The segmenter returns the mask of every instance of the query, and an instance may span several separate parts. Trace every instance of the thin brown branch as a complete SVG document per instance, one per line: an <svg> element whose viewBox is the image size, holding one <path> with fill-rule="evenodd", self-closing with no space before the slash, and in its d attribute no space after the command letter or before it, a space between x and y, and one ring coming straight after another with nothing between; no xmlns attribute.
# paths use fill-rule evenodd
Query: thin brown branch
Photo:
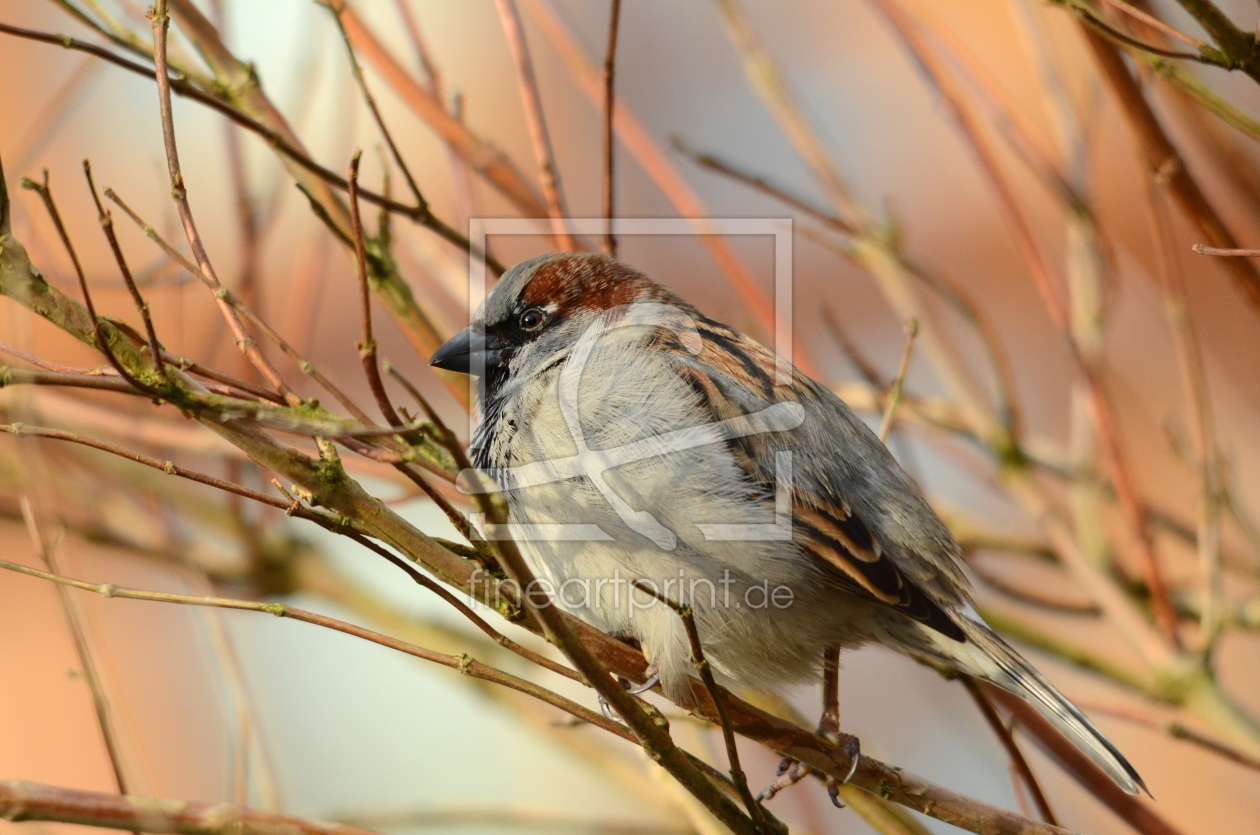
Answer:
<svg viewBox="0 0 1260 835"><path fill-rule="evenodd" d="M104 374L118 375L116 370L102 366L90 369L64 365L56 363L16 347L6 342L0 341L0 351L14 357L22 360L44 370L70 374L98 376Z"/></svg>
<svg viewBox="0 0 1260 835"><path fill-rule="evenodd" d="M439 441L448 449L461 471L473 469L458 438L448 426L415 385L392 364L384 359L383 364L386 371L403 386L424 412L436 431Z"/></svg>
<svg viewBox="0 0 1260 835"><path fill-rule="evenodd" d="M1234 250L1239 248L1236 240L1204 193L1148 102L1137 80L1116 47L1088 29L1082 29L1082 33L1104 77L1115 95L1142 148L1149 175L1170 192L1182 211L1195 225L1208 246L1219 249ZM1256 312L1260 314L1260 272L1247 258L1227 258L1222 262L1242 294Z"/></svg>
<svg viewBox="0 0 1260 835"><path fill-rule="evenodd" d="M107 442L65 431L19 423L0 424L0 432L6 432L17 437L37 437L68 442L94 448L154 469L227 492L257 501L313 521L327 521L326 515L300 507L295 509L289 503L270 495L230 482L175 465L172 461L159 459L129 450Z"/></svg>
<svg viewBox="0 0 1260 835"><path fill-rule="evenodd" d="M1135 7L1124 0L1103 0L1109 5L1128 16L1189 45L1196 49L1201 50L1208 47L1206 43L1183 33L1151 14Z"/></svg>
<svg viewBox="0 0 1260 835"><path fill-rule="evenodd" d="M1156 623L1171 647L1180 651L1182 644L1178 630L1178 620L1155 548L1155 542L1143 509L1140 494L1124 459L1114 413L1095 370L1087 365L1084 370L1090 381L1092 391L1087 406L1097 430L1099 440L1122 514L1131 532L1136 536L1144 579L1147 586Z"/></svg>
<svg viewBox="0 0 1260 835"><path fill-rule="evenodd" d="M991 702L977 681L968 676L962 676L961 681L1007 753L1012 766L1031 795L1042 819L1053 825L1058 825L1058 821L1036 777L1019 747L1008 729L996 712Z"/></svg>
<svg viewBox="0 0 1260 835"><path fill-rule="evenodd" d="M16 822L33 821L49 821L171 835L275 835L281 831L297 835L378 835L374 831L354 826L261 812L228 804L218 805L189 801L116 795L10 780L0 782L0 819Z"/></svg>
<svg viewBox="0 0 1260 835"><path fill-rule="evenodd" d="M124 281L144 324L152 359L156 369L161 376L166 377L163 354L150 313L149 307L136 285L114 231L112 215L103 205L99 197L93 178L89 161L85 159L83 163L84 171L94 203L98 212L98 219L117 262Z"/></svg>
<svg viewBox="0 0 1260 835"><path fill-rule="evenodd" d="M560 249L572 252L579 247L568 227L568 216L560 180L560 174L548 130L537 81L519 12L513 0L494 0L498 14L514 64L527 127L536 164L539 169L543 195L547 205L547 213L551 220L552 232Z"/></svg>
<svg viewBox="0 0 1260 835"><path fill-rule="evenodd" d="M341 11L345 6L340 6L333 0L326 0L322 3L331 12L337 25L347 51L353 75L365 102L395 162L402 173L415 200L418 213L423 216L429 216L429 206L395 142L383 118L367 83L342 20ZM353 201L357 195L357 166L354 170L355 178L347 177L349 199ZM351 207L351 212L358 211Z"/></svg>
<svg viewBox="0 0 1260 835"><path fill-rule="evenodd" d="M95 389L137 395L144 393L117 375L83 374L42 370L36 371L0 364L0 388L11 385L40 385Z"/></svg>
<svg viewBox="0 0 1260 835"><path fill-rule="evenodd" d="M535 189L504 153L474 133L448 110L444 103L417 82L358 15L354 7L343 0L332 0L356 53L375 69L380 76L408 106L477 171L510 200L527 217L547 217L547 206Z"/></svg>
<svg viewBox="0 0 1260 835"><path fill-rule="evenodd" d="M372 332L371 297L366 259L363 227L359 209L357 184L361 153L356 151L350 164L347 180L351 221L351 235L356 263L356 272L359 285L363 336L358 346L360 356L369 385L381 412L390 426L400 428L403 424L390 401L382 380L377 360L377 346Z"/></svg>
<svg viewBox="0 0 1260 835"><path fill-rule="evenodd" d="M408 0L395 0L395 7L403 21L406 32L411 43L421 69L427 78L429 89L434 98L440 101L444 99L441 73L431 56L409 4Z"/></svg>
<svg viewBox="0 0 1260 835"><path fill-rule="evenodd" d="M907 375L916 337L918 333L918 322L914 318L906 323L904 344L898 368L887 395L885 408L878 434L880 440L886 442L894 424L897 409L901 401L906 374Z"/></svg>
<svg viewBox="0 0 1260 835"><path fill-rule="evenodd" d="M214 270L193 219L180 166L174 130L170 91L171 87L167 65L167 37L170 23L166 0L157 0L153 16L155 77L157 84L163 138L173 197L184 230L200 272L216 292L216 303L229 327L238 346L264 378L294 406L301 404L301 399L288 386L245 329L235 310L217 291L223 287Z"/></svg>
<svg viewBox="0 0 1260 835"><path fill-rule="evenodd" d="M400 463L395 465L398 470L409 479L431 500L436 504L456 530L476 549L485 565L494 565L497 561L495 555L486 549L486 542L466 516L456 508L422 475Z"/></svg>
<svg viewBox="0 0 1260 835"><path fill-rule="evenodd" d="M1011 233L1030 268L1051 321L1068 336L1074 359L1088 386L1089 395L1087 404L1127 523L1136 540L1156 619L1166 641L1174 648L1180 648L1176 614L1167 590L1149 529L1141 511L1136 489L1122 453L1114 416L1096 363L1074 337L1069 312L1055 291L1051 269L1036 244L1027 218L1014 196L1014 191L971 114L964 98L940 60L926 42L918 25L897 0L872 0L884 15L931 83L943 98L954 121L979 163L981 170L1001 205Z"/></svg>
<svg viewBox="0 0 1260 835"><path fill-rule="evenodd" d="M773 303L761 289L749 270L708 220L713 214L624 100L614 110L614 123L617 135L625 149L632 155L672 206L679 217L689 220L700 241L754 320L764 340L769 341L776 332L778 325ZM522 0L529 14L567 66L574 83L599 112L605 92L602 73L588 61L576 39L548 0ZM802 345L794 337L792 361L804 373L816 377L822 376Z"/></svg>
<svg viewBox="0 0 1260 835"><path fill-rule="evenodd" d="M711 697L717 713L729 763L730 775L750 816L764 835L770 833L765 810L761 804L752 794L741 766L735 738L723 690L718 686L710 665L705 657L692 607L675 602L656 590L653 585L641 580L635 580L633 586L645 592L674 611L683 623L688 639L693 664Z"/></svg>
<svg viewBox="0 0 1260 835"><path fill-rule="evenodd" d="M1192 247L1194 252L1204 255L1226 257L1260 257L1260 249L1227 249L1208 246L1201 244L1197 244Z"/></svg>
<svg viewBox="0 0 1260 835"><path fill-rule="evenodd" d="M128 786L123 765L121 749L109 701L92 653L82 621L66 588L57 585L56 593L73 641L82 672L90 691L99 728L118 791L123 794L127 794ZM38 524L29 496L23 493L20 498L20 509L30 538L45 568L51 573L59 573L54 547L45 537Z"/></svg>
<svg viewBox="0 0 1260 835"><path fill-rule="evenodd" d="M1224 489L1220 472L1221 460L1216 436L1215 423L1200 342L1195 329L1170 219L1165 203L1166 195L1148 178L1148 197L1156 240L1165 313L1173 334L1194 447L1193 463L1199 477L1196 543L1199 560L1202 604L1199 619L1198 651L1205 662L1210 662L1217 641L1225 626L1225 613L1220 522Z"/></svg>
<svg viewBox="0 0 1260 835"><path fill-rule="evenodd" d="M673 147L698 165L728 177L806 214L846 235L857 235L857 230L842 218L792 193L765 178L748 172L713 154L695 150L680 137L673 137L672 142Z"/></svg>
<svg viewBox="0 0 1260 835"><path fill-rule="evenodd" d="M608 32L603 69L604 87L603 120L603 214L607 224L607 229L603 242L603 251L615 258L617 254L617 241L613 233L613 221L616 206L614 169L615 155L614 111L615 101L614 95L616 55L621 9L621 0L611 0Z"/></svg>
<svg viewBox="0 0 1260 835"><path fill-rule="evenodd" d="M282 405L286 402L281 394L238 380L228 375L201 365L189 359L177 356L164 351L162 355L165 361L183 370L252 395L260 399Z"/></svg>
<svg viewBox="0 0 1260 835"><path fill-rule="evenodd" d="M863 354L844 328L840 321L829 307L822 307L822 319L825 327L841 351L873 391L882 392L887 390L887 385L876 368Z"/></svg>
<svg viewBox="0 0 1260 835"><path fill-rule="evenodd" d="M301 370L317 382L348 410L353 417L367 427L375 426L374 422L346 395L308 361L286 340L260 317L251 310L225 286L216 283L215 279L185 257L166 241L111 189L107 188L104 193L106 197L116 203L142 231L173 259L192 275L212 289L218 302L233 312L233 317L239 325L240 321L234 314L239 313L278 347L292 358ZM279 388L288 405L301 405L303 400L284 384ZM254 351L259 352L252 338L248 337L250 345Z"/></svg>
<svg viewBox="0 0 1260 835"><path fill-rule="evenodd" d="M1088 9L1082 6L1075 6L1076 18L1103 37L1115 43L1148 53L1168 58L1194 61L1220 67L1221 57L1218 51L1215 56L1206 56L1202 54L1168 49L1147 43L1114 27Z"/></svg>
<svg viewBox="0 0 1260 835"><path fill-rule="evenodd" d="M84 304L91 319L94 323L96 346L122 378L137 390L146 392L150 389L134 377L119 361L112 351L103 321L96 313L86 278L80 262L58 210L49 185L49 172L44 168L42 184L26 178L22 180L23 187L36 192L43 202L50 216L73 265L84 300Z"/></svg>
<svg viewBox="0 0 1260 835"><path fill-rule="evenodd" d="M411 396L425 413L431 423L438 442L451 454L461 477L473 478L479 483L480 479L467 456L461 442L415 385L393 365L386 360L385 365L386 372L396 379ZM498 510L490 494L479 489L474 489L472 493L473 500L479 510L489 518L494 518Z"/></svg>
<svg viewBox="0 0 1260 835"><path fill-rule="evenodd" d="M481 663L464 654L454 656L423 648L359 626L282 603L269 603L230 598L185 595L121 587L110 583L96 584L43 571L0 559L0 568L90 592L112 599L126 599L261 612L333 630L456 670L462 674L511 688L551 704L579 719L607 730L624 739L634 739L623 726L587 708L524 679Z"/></svg>
<svg viewBox="0 0 1260 835"><path fill-rule="evenodd" d="M992 685L984 684L982 688L987 696L1009 713L1018 724L1078 782L1142 835L1181 835L1180 831L1166 821L1148 805L1119 788L1104 772L1058 732L1026 702Z"/></svg>

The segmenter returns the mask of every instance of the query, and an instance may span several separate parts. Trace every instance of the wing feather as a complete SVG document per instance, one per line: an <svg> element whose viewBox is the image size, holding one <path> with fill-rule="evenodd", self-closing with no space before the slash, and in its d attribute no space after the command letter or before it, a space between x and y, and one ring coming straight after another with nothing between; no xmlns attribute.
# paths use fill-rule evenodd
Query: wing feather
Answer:
<svg viewBox="0 0 1260 835"><path fill-rule="evenodd" d="M927 593L918 580L924 574L949 574L946 583L960 576L948 555L945 571L917 571L913 576L898 564L897 557L939 563L940 556L904 553L905 547L888 547L845 498L842 480L826 477L838 461L816 463L793 484L792 507L794 539L803 552L813 557L831 580L852 593L890 607L960 643L967 637L942 602ZM699 355L678 354L688 359L677 366L677 372L692 388L717 420L737 414L750 414L787 399L801 402L808 410L845 409L835 396L798 374L792 386L774 385L776 369L771 352L718 322L701 318L698 330L703 342ZM777 450L795 451L790 431L746 436L729 440L727 446L752 483L773 491L774 476L768 464Z"/></svg>

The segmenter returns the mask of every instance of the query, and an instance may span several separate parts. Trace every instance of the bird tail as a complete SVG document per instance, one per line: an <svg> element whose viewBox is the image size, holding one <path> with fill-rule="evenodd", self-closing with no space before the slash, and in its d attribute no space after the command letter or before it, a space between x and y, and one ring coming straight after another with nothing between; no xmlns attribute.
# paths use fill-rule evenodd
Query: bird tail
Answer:
<svg viewBox="0 0 1260 835"><path fill-rule="evenodd" d="M1141 778L1133 767L1076 706L1065 697L1039 672L1016 651L981 621L959 616L957 620L967 636L963 644L935 634L933 642L937 649L946 650L944 660L952 666L995 685L1025 700L1128 793L1137 794L1140 789L1150 794Z"/></svg>

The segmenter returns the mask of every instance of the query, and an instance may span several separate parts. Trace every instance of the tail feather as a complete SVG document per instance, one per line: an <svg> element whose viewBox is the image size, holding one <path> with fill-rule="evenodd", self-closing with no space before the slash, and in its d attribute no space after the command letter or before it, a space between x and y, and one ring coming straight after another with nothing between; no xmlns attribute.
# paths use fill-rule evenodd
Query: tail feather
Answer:
<svg viewBox="0 0 1260 835"><path fill-rule="evenodd" d="M1025 700L1127 792L1137 794L1139 790L1149 792L1141 778L1133 767L1076 706L1060 693L1045 677L981 621L958 617L968 639L961 644L947 639L933 640L936 647L947 651L948 664L983 679Z"/></svg>

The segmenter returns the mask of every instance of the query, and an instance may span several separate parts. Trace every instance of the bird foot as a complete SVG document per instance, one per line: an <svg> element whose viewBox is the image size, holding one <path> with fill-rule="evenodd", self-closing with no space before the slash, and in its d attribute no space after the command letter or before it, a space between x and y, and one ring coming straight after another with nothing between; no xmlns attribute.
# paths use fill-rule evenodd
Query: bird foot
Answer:
<svg viewBox="0 0 1260 835"><path fill-rule="evenodd" d="M857 769L860 759L860 742L856 737L825 726L829 724L825 718L818 730L819 735L836 743L852 762L843 780L827 775L826 782L828 794L833 804L838 808L842 809L846 807L839 797L840 786L847 784ZM766 786L756 797L759 802L768 801L784 789L796 784L810 774L815 769L790 757L782 760L776 772L776 779Z"/></svg>
<svg viewBox="0 0 1260 835"><path fill-rule="evenodd" d="M653 660L646 670L646 679L643 684L633 685L626 679L618 677L618 681L622 688L632 695L639 695L650 690L659 683L659 667ZM615 713L602 695L598 695L598 699L602 714L608 719L619 722L619 718Z"/></svg>

